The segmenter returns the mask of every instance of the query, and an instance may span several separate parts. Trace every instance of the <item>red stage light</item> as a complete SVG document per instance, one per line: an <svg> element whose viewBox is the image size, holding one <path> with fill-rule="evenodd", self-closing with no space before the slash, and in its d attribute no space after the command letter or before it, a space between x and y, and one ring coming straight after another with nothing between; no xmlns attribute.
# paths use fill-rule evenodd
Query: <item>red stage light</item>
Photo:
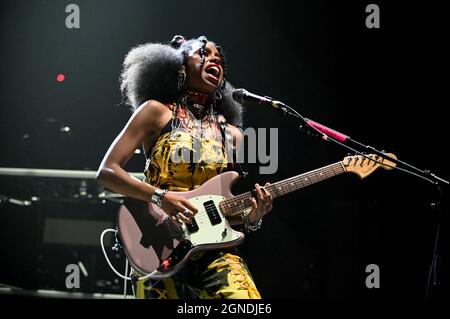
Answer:
<svg viewBox="0 0 450 319"><path fill-rule="evenodd" d="M63 74L58 74L56 78L57 81L59 82L63 82L65 79L65 75Z"/></svg>

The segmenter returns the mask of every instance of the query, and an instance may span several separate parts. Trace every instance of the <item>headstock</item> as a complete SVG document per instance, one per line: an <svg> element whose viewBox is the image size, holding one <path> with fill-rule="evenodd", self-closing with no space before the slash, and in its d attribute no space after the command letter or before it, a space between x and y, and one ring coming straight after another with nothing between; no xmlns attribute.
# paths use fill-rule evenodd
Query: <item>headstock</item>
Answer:
<svg viewBox="0 0 450 319"><path fill-rule="evenodd" d="M347 172L352 172L358 175L362 179L369 175L381 166L383 168L389 170L393 169L397 165L391 161L385 159L378 155L373 154L369 154L364 157L360 155L349 156L345 157L342 163ZM391 153L385 153L386 155L396 159L395 155ZM373 160L375 160L384 164L379 164Z"/></svg>

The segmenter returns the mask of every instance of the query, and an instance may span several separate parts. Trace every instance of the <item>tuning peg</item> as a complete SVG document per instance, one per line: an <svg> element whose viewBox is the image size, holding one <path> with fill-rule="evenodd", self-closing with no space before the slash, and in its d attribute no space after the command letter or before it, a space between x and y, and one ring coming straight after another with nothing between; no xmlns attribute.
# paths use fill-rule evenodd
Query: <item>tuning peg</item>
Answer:
<svg viewBox="0 0 450 319"><path fill-rule="evenodd" d="M364 156L360 156L360 161L361 159L360 163L361 168L364 164L365 157Z"/></svg>

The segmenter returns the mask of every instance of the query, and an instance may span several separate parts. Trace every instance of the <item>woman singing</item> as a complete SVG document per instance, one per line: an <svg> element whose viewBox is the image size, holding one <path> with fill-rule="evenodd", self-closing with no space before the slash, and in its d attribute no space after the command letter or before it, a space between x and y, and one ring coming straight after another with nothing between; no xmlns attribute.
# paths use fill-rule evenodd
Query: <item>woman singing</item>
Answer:
<svg viewBox="0 0 450 319"><path fill-rule="evenodd" d="M109 148L98 170L97 178L106 188L126 196L157 204L171 217L174 223L189 223L198 210L191 203L176 193L195 189L211 178L226 171L235 169L236 156L227 156L227 144L237 151L244 138L238 127L242 127L242 107L231 98L233 88L225 79L225 58L221 48L204 36L186 41L182 36L175 36L169 44L151 43L138 46L130 50L125 59L121 76L121 89L127 103L134 110L131 118ZM235 249L199 253L177 274L154 285L151 280L137 281L136 288L136 298L261 298L245 263L237 254ZM272 196L265 188L256 184L252 207L236 216L229 217L230 225L242 225L246 231L259 229L261 218L272 209ZM123 168L138 147L142 146L146 154L145 180L141 181L131 176ZM232 143L227 143L227 137Z"/></svg>

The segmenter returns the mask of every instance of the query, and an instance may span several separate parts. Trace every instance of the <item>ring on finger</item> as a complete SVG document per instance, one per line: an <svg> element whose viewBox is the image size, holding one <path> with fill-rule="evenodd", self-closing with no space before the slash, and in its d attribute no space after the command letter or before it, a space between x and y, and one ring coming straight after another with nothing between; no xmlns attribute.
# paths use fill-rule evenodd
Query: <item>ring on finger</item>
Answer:
<svg viewBox="0 0 450 319"><path fill-rule="evenodd" d="M176 217L177 222L181 224L182 223L181 216L181 212L177 212Z"/></svg>

